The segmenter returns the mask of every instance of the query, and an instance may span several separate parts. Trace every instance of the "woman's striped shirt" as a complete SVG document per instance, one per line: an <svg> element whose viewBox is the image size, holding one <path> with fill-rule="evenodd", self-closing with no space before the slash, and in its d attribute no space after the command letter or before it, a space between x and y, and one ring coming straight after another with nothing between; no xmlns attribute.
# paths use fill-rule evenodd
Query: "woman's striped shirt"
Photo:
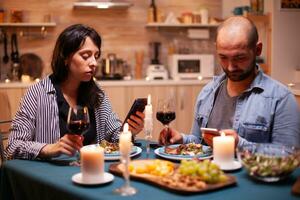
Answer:
<svg viewBox="0 0 300 200"><path fill-rule="evenodd" d="M37 157L41 149L47 144L57 142L60 137L59 118L56 91L49 77L48 77L31 86L27 91L21 100L20 107L15 116L12 122L11 130L8 142L8 145L5 151L6 158L11 158L34 159ZM96 142L99 142L104 139L113 142L117 142L119 137L119 131L121 127L121 122L113 111L111 105L107 96L105 95L102 103L95 109L96 129Z"/></svg>

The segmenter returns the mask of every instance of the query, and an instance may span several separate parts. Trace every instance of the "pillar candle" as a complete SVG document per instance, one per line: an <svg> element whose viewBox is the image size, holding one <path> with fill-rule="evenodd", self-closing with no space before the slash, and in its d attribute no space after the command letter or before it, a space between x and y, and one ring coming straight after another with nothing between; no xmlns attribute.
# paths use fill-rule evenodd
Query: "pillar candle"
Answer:
<svg viewBox="0 0 300 200"><path fill-rule="evenodd" d="M131 132L128 129L128 123L125 123L123 130L124 131L120 134L119 143L120 153L125 156L130 154L132 146L131 140L132 136Z"/></svg>
<svg viewBox="0 0 300 200"><path fill-rule="evenodd" d="M230 165L234 160L234 137L230 136L225 136L225 133L221 132L221 136L215 136L213 139L213 156L214 162L222 167L223 166Z"/></svg>
<svg viewBox="0 0 300 200"><path fill-rule="evenodd" d="M92 146L86 146L81 148L80 150L81 164L82 180L86 182L97 180L98 180L103 177L104 171L104 150L103 148L99 146L94 145Z"/></svg>

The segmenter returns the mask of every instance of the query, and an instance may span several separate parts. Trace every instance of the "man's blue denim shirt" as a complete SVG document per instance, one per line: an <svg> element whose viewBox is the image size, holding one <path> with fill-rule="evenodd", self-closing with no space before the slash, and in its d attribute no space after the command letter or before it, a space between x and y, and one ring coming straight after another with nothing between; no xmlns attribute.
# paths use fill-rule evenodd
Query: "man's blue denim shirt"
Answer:
<svg viewBox="0 0 300 200"><path fill-rule="evenodd" d="M266 75L259 69L257 75L249 88L240 95L237 100L236 109L233 121L233 128L239 135L238 148L246 144L257 143L272 143L300 147L300 111L294 96L287 87ZM199 143L201 142L201 134L200 127L206 127L208 122L209 117L212 110L216 92L222 82L226 79L226 74L221 75L213 78L213 80L205 86L198 96L195 106L194 120L190 135L183 134L183 142L186 143L194 142ZM216 127L208 127L212 129Z"/></svg>

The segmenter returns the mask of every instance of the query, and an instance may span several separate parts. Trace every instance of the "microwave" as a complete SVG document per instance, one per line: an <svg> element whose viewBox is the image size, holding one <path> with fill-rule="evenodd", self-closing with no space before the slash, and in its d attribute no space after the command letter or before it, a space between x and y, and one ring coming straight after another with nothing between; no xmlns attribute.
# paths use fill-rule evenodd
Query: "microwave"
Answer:
<svg viewBox="0 0 300 200"><path fill-rule="evenodd" d="M212 77L214 74L214 55L210 54L174 54L169 56L168 57L168 65L170 72L170 76L174 79L199 79Z"/></svg>

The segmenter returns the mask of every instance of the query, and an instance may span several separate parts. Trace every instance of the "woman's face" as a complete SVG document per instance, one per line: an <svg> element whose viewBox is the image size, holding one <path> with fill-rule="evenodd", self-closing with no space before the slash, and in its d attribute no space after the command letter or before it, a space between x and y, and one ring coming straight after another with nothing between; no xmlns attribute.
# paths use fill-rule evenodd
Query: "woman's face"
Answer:
<svg viewBox="0 0 300 200"><path fill-rule="evenodd" d="M68 63L69 69L68 79L75 80L79 82L85 82L90 81L94 74L95 74L95 70L98 62L96 61L98 60L100 56L100 52L98 48L93 42L90 37L87 37L84 43L79 50L69 57L66 62Z"/></svg>

